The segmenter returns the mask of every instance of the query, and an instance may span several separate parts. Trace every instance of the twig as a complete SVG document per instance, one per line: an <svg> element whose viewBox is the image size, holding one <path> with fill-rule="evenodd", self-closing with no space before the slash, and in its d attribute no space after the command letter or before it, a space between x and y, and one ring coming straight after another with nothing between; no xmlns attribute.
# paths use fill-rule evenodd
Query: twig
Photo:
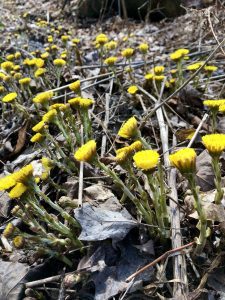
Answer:
<svg viewBox="0 0 225 300"><path fill-rule="evenodd" d="M140 274L149 268L152 267L159 262L164 259L165 259L172 254L179 252L186 248L193 246L195 243L195 241L194 241L187 244L177 248L169 250L153 261L147 265L137 271L131 275L126 279L126 282L128 282L130 281L138 275Z"/></svg>
<svg viewBox="0 0 225 300"><path fill-rule="evenodd" d="M78 197L78 206L81 207L82 207L83 189L83 178L84 166L84 162L81 161L80 164L79 176L79 180ZM83 125L81 125L81 142L83 145Z"/></svg>
<svg viewBox="0 0 225 300"><path fill-rule="evenodd" d="M197 135L201 129L205 121L208 119L209 116L206 112L203 117L194 134L189 143L187 146L188 148L192 146L193 143L197 136Z"/></svg>
<svg viewBox="0 0 225 300"><path fill-rule="evenodd" d="M110 84L110 88L109 93L106 93L105 100L105 116L104 125L107 131L108 128L109 118L109 105L112 92L113 86L113 80L111 80ZM101 156L103 157L106 151L106 146L107 136L105 133L102 138L101 152Z"/></svg>

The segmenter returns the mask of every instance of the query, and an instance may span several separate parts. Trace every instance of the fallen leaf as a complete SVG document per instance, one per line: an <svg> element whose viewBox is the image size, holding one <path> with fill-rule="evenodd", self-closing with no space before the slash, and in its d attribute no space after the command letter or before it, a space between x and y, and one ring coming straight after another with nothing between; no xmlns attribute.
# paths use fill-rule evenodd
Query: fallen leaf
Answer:
<svg viewBox="0 0 225 300"><path fill-rule="evenodd" d="M199 185L202 192L203 191L204 192L209 191L215 188L214 179L214 174L213 169L211 163L211 156L209 155L207 150L204 150L201 154L197 156L196 165L197 172L196 175L197 185Z"/></svg>

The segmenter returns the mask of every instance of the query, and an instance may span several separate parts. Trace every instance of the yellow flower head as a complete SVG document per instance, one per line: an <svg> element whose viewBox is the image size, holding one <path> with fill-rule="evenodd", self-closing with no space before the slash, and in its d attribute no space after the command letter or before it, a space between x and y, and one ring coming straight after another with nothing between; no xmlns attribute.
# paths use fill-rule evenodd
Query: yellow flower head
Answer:
<svg viewBox="0 0 225 300"><path fill-rule="evenodd" d="M202 65L204 63L200 62L198 62L193 64L192 64L188 66L187 65L187 70L191 71L195 71L199 69Z"/></svg>
<svg viewBox="0 0 225 300"><path fill-rule="evenodd" d="M134 53L134 49L130 48L125 48L127 49L124 49L121 53L122 56L126 58L130 58Z"/></svg>
<svg viewBox="0 0 225 300"><path fill-rule="evenodd" d="M133 85L129 87L127 91L129 94L133 95L137 93L138 89L139 88L135 85Z"/></svg>
<svg viewBox="0 0 225 300"><path fill-rule="evenodd" d="M62 43L63 42L67 42L68 41L70 37L68 35L65 35L61 36Z"/></svg>
<svg viewBox="0 0 225 300"><path fill-rule="evenodd" d="M3 81L5 80L6 75L4 73L0 72L0 80Z"/></svg>
<svg viewBox="0 0 225 300"><path fill-rule="evenodd" d="M42 59L47 59L49 56L49 52L45 51L47 52L42 53L41 56Z"/></svg>
<svg viewBox="0 0 225 300"><path fill-rule="evenodd" d="M191 148L186 148L179 150L169 156L169 157L171 164L175 167L183 174L191 173L195 172L196 160L197 155L196 154L195 150Z"/></svg>
<svg viewBox="0 0 225 300"><path fill-rule="evenodd" d="M224 113L225 113L225 103L219 106L219 112Z"/></svg>
<svg viewBox="0 0 225 300"><path fill-rule="evenodd" d="M78 149L75 153L74 155L75 159L79 161L88 162L95 156L96 152L96 142L93 140L91 140L89 141Z"/></svg>
<svg viewBox="0 0 225 300"><path fill-rule="evenodd" d="M58 67L64 67L62 66L66 65L66 61L62 59L58 59L60 58L56 59L53 61L53 64Z"/></svg>
<svg viewBox="0 0 225 300"><path fill-rule="evenodd" d="M209 66L204 66L204 70L209 73L210 73L214 72L218 70L218 67L211 65L213 66L207 65Z"/></svg>
<svg viewBox="0 0 225 300"><path fill-rule="evenodd" d="M202 137L202 141L207 150L208 150L209 154L213 156L214 155L218 156L219 155L225 150L225 134L209 134Z"/></svg>
<svg viewBox="0 0 225 300"><path fill-rule="evenodd" d="M44 137L41 133L39 133L39 132L35 134L30 140L32 143L38 143L42 141Z"/></svg>
<svg viewBox="0 0 225 300"><path fill-rule="evenodd" d="M154 75L153 79L156 81L160 82L164 80L165 78L165 76L163 75Z"/></svg>
<svg viewBox="0 0 225 300"><path fill-rule="evenodd" d="M145 75L145 79L148 81L153 80L154 74L153 73L149 73Z"/></svg>
<svg viewBox="0 0 225 300"><path fill-rule="evenodd" d="M22 86L25 86L30 84L31 80L31 78L27 77L20 79L19 82Z"/></svg>
<svg viewBox="0 0 225 300"><path fill-rule="evenodd" d="M139 48L140 52L145 53L143 54L147 53L147 52L149 48L148 44L147 43L144 43L140 44L138 48Z"/></svg>
<svg viewBox="0 0 225 300"><path fill-rule="evenodd" d="M4 92L5 91L5 87L1 85L0 86L0 94Z"/></svg>
<svg viewBox="0 0 225 300"><path fill-rule="evenodd" d="M178 61L185 57L188 53L189 55L189 50L187 49L179 49L174 52L170 54L170 58L175 61Z"/></svg>
<svg viewBox="0 0 225 300"><path fill-rule="evenodd" d="M15 227L12 223L8 223L5 228L2 234L4 237L9 238L11 236L12 236L13 233L15 229Z"/></svg>
<svg viewBox="0 0 225 300"><path fill-rule="evenodd" d="M81 85L80 80L78 80L74 82L69 85L69 88L71 91L78 92L80 91L80 83Z"/></svg>
<svg viewBox="0 0 225 300"><path fill-rule="evenodd" d="M38 123L33 127L32 128L33 131L35 132L39 132L43 130L45 126L45 122L43 121L41 121Z"/></svg>
<svg viewBox="0 0 225 300"><path fill-rule="evenodd" d="M112 56L110 57L109 57L106 59L104 61L105 64L111 66L115 64L117 60L117 57Z"/></svg>
<svg viewBox="0 0 225 300"><path fill-rule="evenodd" d="M14 179L12 175L7 175L7 176L0 178L0 191L6 190L12 187L16 184L16 180Z"/></svg>
<svg viewBox="0 0 225 300"><path fill-rule="evenodd" d="M7 61L2 63L1 62L1 67L4 71L8 72L12 70L14 66L13 62L9 61Z"/></svg>
<svg viewBox="0 0 225 300"><path fill-rule="evenodd" d="M159 155L157 151L153 150L144 150L137 152L133 157L133 159L137 168L147 171L152 170L156 167L159 161Z"/></svg>
<svg viewBox="0 0 225 300"><path fill-rule="evenodd" d="M117 46L117 42L113 41L111 41L107 43L103 46L108 50L114 50Z"/></svg>
<svg viewBox="0 0 225 300"><path fill-rule="evenodd" d="M42 104L47 102L52 99L53 95L53 92L51 91L47 91L42 93L41 93L34 97L36 98L33 98L33 102L35 103L39 103Z"/></svg>
<svg viewBox="0 0 225 300"><path fill-rule="evenodd" d="M47 70L44 68L38 68L35 72L34 74L35 78L41 77L44 73L45 74Z"/></svg>
<svg viewBox="0 0 225 300"><path fill-rule="evenodd" d="M36 58L35 60L35 64L37 68L42 68L44 66L45 62L44 60L40 58Z"/></svg>
<svg viewBox="0 0 225 300"><path fill-rule="evenodd" d="M108 37L104 34L100 34L96 37L95 42L98 44L103 45L108 42Z"/></svg>
<svg viewBox="0 0 225 300"><path fill-rule="evenodd" d="M14 74L13 78L17 80L21 79L22 78L22 74L18 72Z"/></svg>
<svg viewBox="0 0 225 300"><path fill-rule="evenodd" d="M69 105L75 108L87 108L93 104L95 102L91 99L79 97L75 97L77 98L73 98L69 100L68 99L68 103L71 104Z"/></svg>
<svg viewBox="0 0 225 300"><path fill-rule="evenodd" d="M50 172L53 167L53 161L46 157L42 157L41 161L43 168L44 169L42 174L41 177L42 180L46 180L49 176Z"/></svg>
<svg viewBox="0 0 225 300"><path fill-rule="evenodd" d="M55 109L58 111L59 109L59 111L63 111L67 109L68 107L68 105L63 103L56 103L52 105L49 107L50 110Z"/></svg>
<svg viewBox="0 0 225 300"><path fill-rule="evenodd" d="M9 195L9 197L12 199L22 197L20 196L26 192L28 188L25 184L19 182L10 190Z"/></svg>
<svg viewBox="0 0 225 300"><path fill-rule="evenodd" d="M15 57L14 54L10 54L6 56L6 59L9 61L13 61Z"/></svg>
<svg viewBox="0 0 225 300"><path fill-rule="evenodd" d="M15 54L15 58L18 59L21 57L21 54L18 50Z"/></svg>
<svg viewBox="0 0 225 300"><path fill-rule="evenodd" d="M142 149L142 143L139 141L135 141L135 142L128 146L121 148L117 150L116 151L116 158L115 158L118 163L121 163L125 161L129 158L131 157L129 156L134 154L134 152L139 151Z"/></svg>
<svg viewBox="0 0 225 300"><path fill-rule="evenodd" d="M164 72L165 68L164 66L155 66L153 70L154 74L156 75L160 75Z"/></svg>
<svg viewBox="0 0 225 300"><path fill-rule="evenodd" d="M13 243L15 247L15 248L20 249L24 246L25 241L23 237L21 236L17 236L13 239Z"/></svg>
<svg viewBox="0 0 225 300"><path fill-rule="evenodd" d="M15 92L11 92L13 93L10 93L6 95L2 98L2 102L5 102L6 103L14 101L17 97L17 93Z"/></svg>
<svg viewBox="0 0 225 300"><path fill-rule="evenodd" d="M118 133L119 136L125 138L130 138L136 135L137 133L137 119L136 121L135 117L132 117L126 121L121 127Z"/></svg>
<svg viewBox="0 0 225 300"><path fill-rule="evenodd" d="M78 44L80 41L81 40L77 38L73 38L75 39L72 39L72 43L74 44Z"/></svg>
<svg viewBox="0 0 225 300"><path fill-rule="evenodd" d="M211 109L211 110L218 111L220 106L224 104L225 104L225 99L221 99L219 100L205 100L204 99L203 104Z"/></svg>
<svg viewBox="0 0 225 300"><path fill-rule="evenodd" d="M57 114L57 110L56 109L52 109L50 110L45 114L43 115L42 120L43 121L47 123L48 123L52 122Z"/></svg>

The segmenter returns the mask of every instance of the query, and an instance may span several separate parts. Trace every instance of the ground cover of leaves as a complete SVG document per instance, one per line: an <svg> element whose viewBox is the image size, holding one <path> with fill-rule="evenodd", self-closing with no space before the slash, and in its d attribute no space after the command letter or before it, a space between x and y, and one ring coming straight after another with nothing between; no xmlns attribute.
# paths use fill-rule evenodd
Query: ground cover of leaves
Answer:
<svg viewBox="0 0 225 300"><path fill-rule="evenodd" d="M0 22L1 68L0 73L1 121L1 145L0 152L1 178L13 173L20 177L20 182L11 177L8 189L1 187L0 198L1 244L0 277L0 299L206 299L224 299L224 198L217 202L217 191L224 191L224 153L220 154L221 190L215 177L214 158L202 140L202 136L215 132L222 134L218 144L222 143L225 126L222 104L215 112L204 100L210 99L224 101L224 50L222 42L224 35L224 7L219 0L214 6L199 10L188 9L186 14L173 20L144 24L133 21L128 22L117 17L93 24L78 21L64 12L56 1L0 1L1 16ZM206 242L202 250L195 255L196 243L201 227L200 217L186 173L178 172L170 165L168 154L189 146L196 150L196 181L207 224ZM161 166L155 163L149 175L148 156L135 159L135 155L141 152L141 147L145 155L160 155ZM182 63L169 55L178 49L183 49ZM149 263L153 264L129 280L130 276ZM91 141L88 147L78 152L79 147ZM122 124L131 118L130 125L125 128ZM12 61L11 68L4 65L4 61ZM52 91L43 97L41 92ZM37 123L41 130L33 130ZM215 113L216 123L211 122Z"/></svg>

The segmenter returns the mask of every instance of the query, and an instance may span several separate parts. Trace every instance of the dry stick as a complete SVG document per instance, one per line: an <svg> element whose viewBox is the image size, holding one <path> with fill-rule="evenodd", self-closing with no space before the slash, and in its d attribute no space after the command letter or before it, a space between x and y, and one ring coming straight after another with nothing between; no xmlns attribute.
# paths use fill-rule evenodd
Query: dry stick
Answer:
<svg viewBox="0 0 225 300"><path fill-rule="evenodd" d="M82 207L83 189L83 176L84 166L84 162L80 162L79 178L79 182L78 197L78 206L81 207ZM83 145L83 125L81 125L81 142Z"/></svg>
<svg viewBox="0 0 225 300"><path fill-rule="evenodd" d="M186 248L193 246L195 243L195 241L194 241L187 244L177 248L169 250L153 261L147 265L137 271L127 278L126 281L127 282L131 281L134 278L138 275L140 274L149 268L152 267L159 262L164 259L165 259L172 254L179 252Z"/></svg>
<svg viewBox="0 0 225 300"><path fill-rule="evenodd" d="M162 106L166 103L177 94L191 81L196 77L204 67L210 60L225 41L225 39L223 39L211 53L199 69L185 82L175 91L168 97L157 105L147 113L143 118L140 126L149 118Z"/></svg>
<svg viewBox="0 0 225 300"><path fill-rule="evenodd" d="M113 78L110 83L110 88L109 93L106 93L105 100L105 115L104 126L106 129L106 130L108 129L109 117L109 105L112 92L113 86ZM105 133L102 138L101 152L101 156L105 156L104 155L106 151L106 146L107 136Z"/></svg>
<svg viewBox="0 0 225 300"><path fill-rule="evenodd" d="M201 129L205 121L208 119L209 115L207 113L205 114L204 115L195 132L188 145L186 146L189 148L191 147L197 136L197 135Z"/></svg>
<svg viewBox="0 0 225 300"><path fill-rule="evenodd" d="M178 247L182 245L182 238L180 224L180 212L178 204L178 197L176 185L176 175L177 173L175 167L170 170L168 181L171 193L170 194L171 198L175 199L175 201L170 200L169 205L170 203L171 225L171 232L172 248ZM174 283L173 296L177 299L182 299L184 295L188 293L188 288L186 270L186 261L184 255L177 255L174 259L174 277L180 280L180 282ZM176 143L175 135L173 136L173 147Z"/></svg>

